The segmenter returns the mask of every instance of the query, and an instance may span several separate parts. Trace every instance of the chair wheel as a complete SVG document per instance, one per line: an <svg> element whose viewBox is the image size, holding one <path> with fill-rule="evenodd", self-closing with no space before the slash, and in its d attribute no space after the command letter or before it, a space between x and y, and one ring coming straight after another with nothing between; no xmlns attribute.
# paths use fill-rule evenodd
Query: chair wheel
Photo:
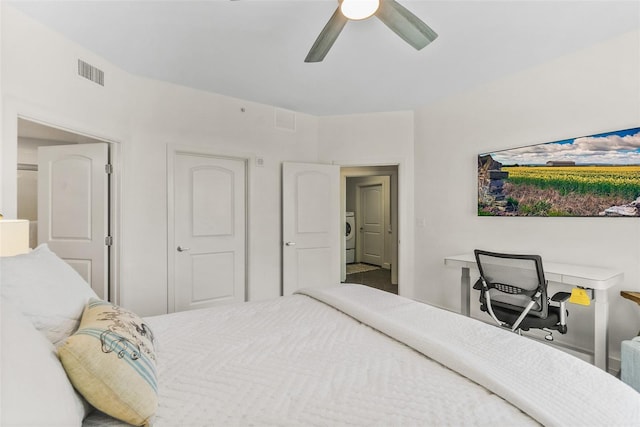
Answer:
<svg viewBox="0 0 640 427"><path fill-rule="evenodd" d="M552 334L549 334L545 336L545 340L550 341L550 342L554 340L554 339Z"/></svg>

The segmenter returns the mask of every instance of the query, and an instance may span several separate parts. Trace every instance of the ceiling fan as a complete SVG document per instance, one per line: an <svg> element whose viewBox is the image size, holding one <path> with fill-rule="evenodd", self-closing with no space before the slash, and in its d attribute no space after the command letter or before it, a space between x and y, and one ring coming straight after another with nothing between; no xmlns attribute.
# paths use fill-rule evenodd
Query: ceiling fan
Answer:
<svg viewBox="0 0 640 427"><path fill-rule="evenodd" d="M416 16L404 7L394 0L338 0L339 6L327 23L316 40L305 59L305 62L321 62L324 58L349 20L363 20L375 15L379 19L388 27L418 51L437 38L437 34L428 26Z"/></svg>

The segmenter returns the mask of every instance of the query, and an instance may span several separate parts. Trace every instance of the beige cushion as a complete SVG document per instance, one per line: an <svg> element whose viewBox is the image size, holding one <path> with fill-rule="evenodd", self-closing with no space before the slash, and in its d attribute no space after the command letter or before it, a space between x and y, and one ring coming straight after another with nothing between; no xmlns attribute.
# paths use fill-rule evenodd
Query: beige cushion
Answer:
<svg viewBox="0 0 640 427"><path fill-rule="evenodd" d="M91 299L85 308L78 331L68 339L58 350L59 355L66 372L75 388L96 408L113 417L134 425L148 425L157 408L156 362L151 331L138 316L131 312L101 300Z"/></svg>

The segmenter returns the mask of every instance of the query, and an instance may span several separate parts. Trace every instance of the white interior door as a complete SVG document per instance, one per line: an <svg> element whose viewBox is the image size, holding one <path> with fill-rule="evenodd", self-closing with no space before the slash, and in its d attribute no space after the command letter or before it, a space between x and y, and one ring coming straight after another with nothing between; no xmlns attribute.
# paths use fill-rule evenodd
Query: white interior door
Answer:
<svg viewBox="0 0 640 427"><path fill-rule="evenodd" d="M359 217L360 221L359 230L359 260L362 262L382 266L384 261L385 239L385 232L384 187L380 184L368 185L358 186L360 214Z"/></svg>
<svg viewBox="0 0 640 427"><path fill-rule="evenodd" d="M284 162L283 167L283 186L282 190L283 208L283 295L289 295L299 288L326 286L340 283L340 247L344 218L341 218L339 205L340 199L340 171L339 166L333 165L290 163Z"/></svg>
<svg viewBox="0 0 640 427"><path fill-rule="evenodd" d="M173 301L170 288L170 312L206 307L218 304L245 300L246 226L246 165L244 160L217 157L191 153L176 152L174 158L172 192L174 234L171 242L169 262L173 262Z"/></svg>
<svg viewBox="0 0 640 427"><path fill-rule="evenodd" d="M108 235L109 207L109 176L105 167L109 162L108 143L97 143L93 144L77 144L38 147L38 243L47 243L51 250L68 263L88 282L99 297L105 299L109 298L108 289L108 247L105 239Z"/></svg>

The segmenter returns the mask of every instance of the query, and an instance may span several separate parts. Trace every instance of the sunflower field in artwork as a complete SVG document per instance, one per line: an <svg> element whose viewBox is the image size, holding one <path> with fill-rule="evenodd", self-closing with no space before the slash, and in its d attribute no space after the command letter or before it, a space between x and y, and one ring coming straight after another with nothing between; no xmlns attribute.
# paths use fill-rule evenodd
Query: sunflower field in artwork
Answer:
<svg viewBox="0 0 640 427"><path fill-rule="evenodd" d="M514 185L531 185L544 189L549 188L557 190L561 195L567 195L572 193L619 197L626 199L633 200L640 195L640 165L635 166L597 166L549 167L545 166L537 167L503 167L502 170L509 172L508 182Z"/></svg>
<svg viewBox="0 0 640 427"><path fill-rule="evenodd" d="M478 216L579 216L640 217L640 127L625 130L483 154L478 156Z"/></svg>

